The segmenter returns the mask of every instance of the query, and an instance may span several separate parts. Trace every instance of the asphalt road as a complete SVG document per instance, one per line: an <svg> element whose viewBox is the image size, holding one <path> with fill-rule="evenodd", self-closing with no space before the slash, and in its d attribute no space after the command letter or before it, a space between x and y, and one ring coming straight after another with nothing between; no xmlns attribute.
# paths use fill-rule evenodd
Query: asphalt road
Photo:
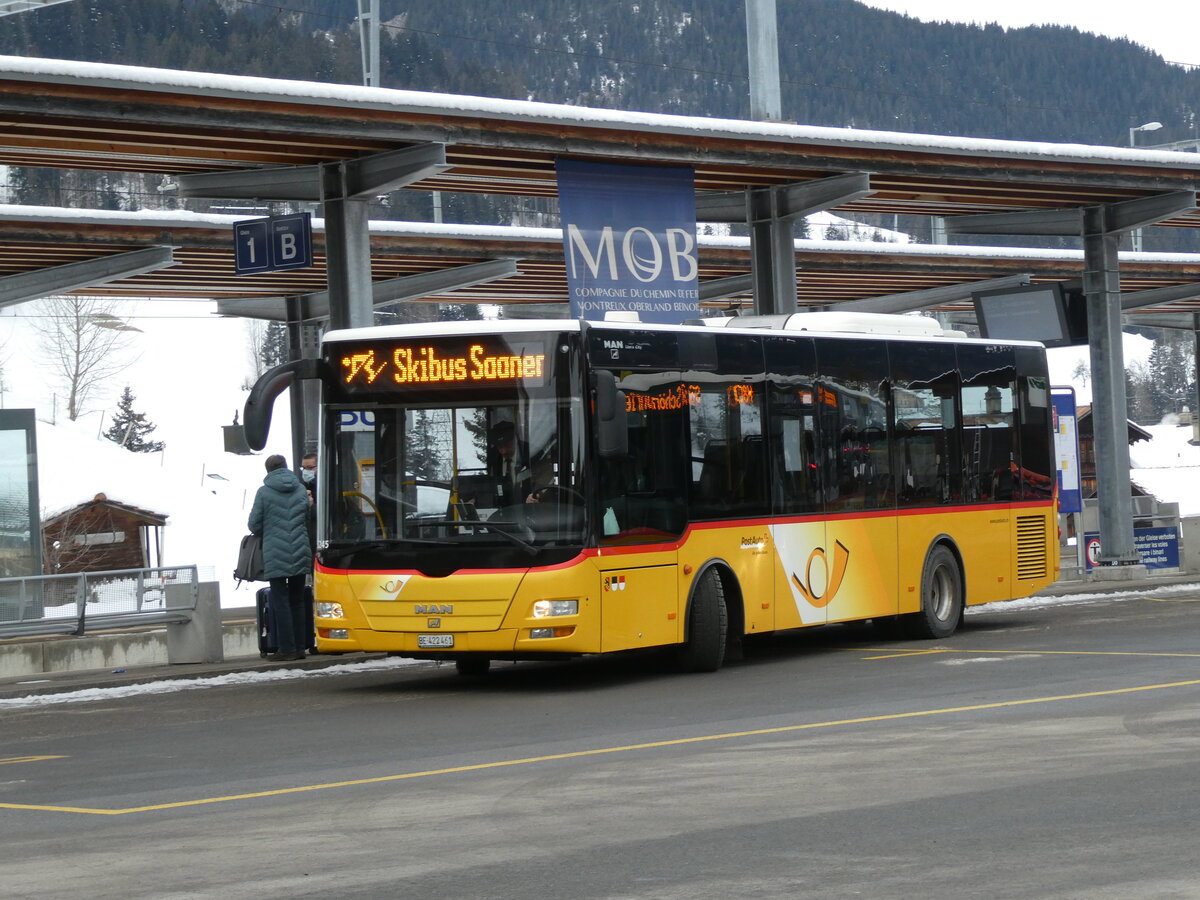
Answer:
<svg viewBox="0 0 1200 900"><path fill-rule="evenodd" d="M503 666L479 682L427 666L0 711L0 891L6 897L651 898L1200 898L1200 626L1200 593L1153 598L1072 602L1050 609L1004 609L971 614L961 632L945 642L899 642L864 628L832 628L764 639L716 675L676 675L655 655Z"/></svg>

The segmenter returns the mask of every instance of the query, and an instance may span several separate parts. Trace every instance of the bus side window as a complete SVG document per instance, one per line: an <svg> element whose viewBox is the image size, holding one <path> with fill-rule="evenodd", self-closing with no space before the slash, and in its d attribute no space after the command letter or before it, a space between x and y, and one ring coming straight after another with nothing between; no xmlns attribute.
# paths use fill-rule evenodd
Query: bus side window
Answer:
<svg viewBox="0 0 1200 900"><path fill-rule="evenodd" d="M957 348L962 377L960 397L962 413L962 464L964 483L964 499L968 502L1005 502L1013 499L1020 463L1017 451L1015 425L1015 368L1012 348L999 346L961 346Z"/></svg>
<svg viewBox="0 0 1200 900"><path fill-rule="evenodd" d="M818 510L820 493L818 461L814 434L813 389L811 384L802 383L794 385L772 384L769 401L769 423L767 446L769 452L772 511L786 513L804 513Z"/></svg>
<svg viewBox="0 0 1200 900"><path fill-rule="evenodd" d="M818 346L818 365L821 381L817 386L821 446L824 451L823 465L828 509L839 510L891 508L894 504L888 431L889 379L888 346L880 341L848 339L829 341Z"/></svg>
<svg viewBox="0 0 1200 900"><path fill-rule="evenodd" d="M948 344L895 342L891 352L894 466L898 507L933 506L960 502L962 491L958 468L961 458L958 448L958 419L959 381L956 371L955 347Z"/></svg>
<svg viewBox="0 0 1200 900"><path fill-rule="evenodd" d="M1021 372L1019 421L1020 445L1020 497L1027 499L1045 499L1051 497L1056 480L1050 402L1049 379L1040 352L1027 348L1016 348L1018 367Z"/></svg>
<svg viewBox="0 0 1200 900"><path fill-rule="evenodd" d="M689 413L692 447L692 483L690 495L690 512L692 519L719 518L730 515L764 514L767 509L766 480L763 475L765 464L759 399L761 392L756 384L719 383L703 388L698 401L690 406Z"/></svg>
<svg viewBox="0 0 1200 900"><path fill-rule="evenodd" d="M684 528L686 495L685 468L679 464L685 453L684 432L684 413L680 410L681 384L667 373L659 386L645 390L645 373L640 373L643 390L636 390L630 385L619 385L625 394L628 429L628 452L624 458L603 460L598 472L601 521L598 528L603 540L615 542L658 541L665 535L678 535Z"/></svg>

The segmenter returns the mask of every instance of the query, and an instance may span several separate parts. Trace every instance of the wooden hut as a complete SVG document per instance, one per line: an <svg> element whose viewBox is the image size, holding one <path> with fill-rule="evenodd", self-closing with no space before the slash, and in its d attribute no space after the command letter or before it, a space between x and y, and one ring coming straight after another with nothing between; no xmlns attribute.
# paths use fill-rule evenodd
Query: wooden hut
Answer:
<svg viewBox="0 0 1200 900"><path fill-rule="evenodd" d="M43 521L43 557L45 574L58 574L160 567L162 555L162 530L168 515L110 500L102 493L91 500L53 515Z"/></svg>
<svg viewBox="0 0 1200 900"><path fill-rule="evenodd" d="M1083 498L1093 498L1097 496L1097 486L1095 444L1092 414L1092 406L1083 404L1077 411L1077 435L1080 457L1080 479ZM1139 441L1151 439L1152 435L1131 420L1127 420L1128 443L1131 445ZM1131 493L1135 496L1143 496L1147 493L1135 483L1131 483Z"/></svg>

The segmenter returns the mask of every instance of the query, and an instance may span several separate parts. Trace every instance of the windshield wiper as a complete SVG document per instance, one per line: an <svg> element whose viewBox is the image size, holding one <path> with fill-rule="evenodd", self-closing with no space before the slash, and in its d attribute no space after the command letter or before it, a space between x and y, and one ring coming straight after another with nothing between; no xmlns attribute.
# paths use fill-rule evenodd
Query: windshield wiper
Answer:
<svg viewBox="0 0 1200 900"><path fill-rule="evenodd" d="M329 549L344 552L377 551L403 549L403 544L410 543L426 545L454 545L453 541L445 539L411 538L394 538L392 539L367 541L359 543L351 543L346 546L330 547Z"/></svg>
<svg viewBox="0 0 1200 900"><path fill-rule="evenodd" d="M441 520L423 520L417 523L419 527L432 526L443 526L466 527L473 529L483 529L485 533L493 533L501 536L520 548L529 555L536 555L538 551L536 547L505 528L500 526L510 523L498 522L494 520L461 520L443 519Z"/></svg>

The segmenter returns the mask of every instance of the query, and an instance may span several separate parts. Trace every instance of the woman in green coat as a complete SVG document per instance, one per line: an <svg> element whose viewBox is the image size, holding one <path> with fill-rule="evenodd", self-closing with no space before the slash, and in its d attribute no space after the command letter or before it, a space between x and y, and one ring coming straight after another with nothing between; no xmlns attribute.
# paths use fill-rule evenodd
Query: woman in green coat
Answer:
<svg viewBox="0 0 1200 900"><path fill-rule="evenodd" d="M267 657L272 660L302 660L309 642L304 611L306 578L312 568L312 555L308 528L312 499L296 474L289 470L284 456L276 454L267 458L265 465L267 474L255 497L248 523L250 531L262 535L264 576L270 585L270 609L278 649Z"/></svg>

